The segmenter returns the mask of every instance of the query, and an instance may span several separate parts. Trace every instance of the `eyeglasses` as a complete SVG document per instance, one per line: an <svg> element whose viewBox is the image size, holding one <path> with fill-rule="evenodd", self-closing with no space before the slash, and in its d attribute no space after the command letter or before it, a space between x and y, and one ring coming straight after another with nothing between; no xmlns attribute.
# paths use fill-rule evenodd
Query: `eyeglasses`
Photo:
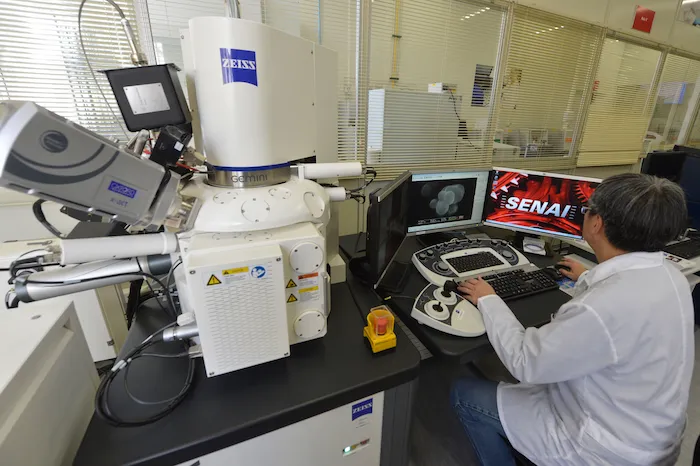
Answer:
<svg viewBox="0 0 700 466"><path fill-rule="evenodd" d="M591 211L591 208L588 206L582 206L581 208L581 212L584 214Z"/></svg>

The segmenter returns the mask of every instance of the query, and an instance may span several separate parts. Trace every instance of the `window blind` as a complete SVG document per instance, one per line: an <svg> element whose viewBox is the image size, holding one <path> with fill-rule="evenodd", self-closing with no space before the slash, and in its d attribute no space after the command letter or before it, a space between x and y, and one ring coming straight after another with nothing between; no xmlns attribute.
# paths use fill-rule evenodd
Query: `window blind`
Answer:
<svg viewBox="0 0 700 466"><path fill-rule="evenodd" d="M577 126L583 115L586 92L594 71L596 57L602 38L602 28L516 5L506 60L502 87L499 91L500 105L496 137L512 149L495 155L493 164L517 168L533 168L545 170L565 170L575 167L576 162L572 147Z"/></svg>
<svg viewBox="0 0 700 466"><path fill-rule="evenodd" d="M611 38L606 38L597 69L590 106L578 159L578 166L626 165L636 163L643 149L643 142L654 102L650 97L656 70L661 52L653 49Z"/></svg>
<svg viewBox="0 0 700 466"><path fill-rule="evenodd" d="M696 148L700 148L700 111L695 119L695 120L689 134L687 141L684 145Z"/></svg>
<svg viewBox="0 0 700 466"><path fill-rule="evenodd" d="M672 54L668 54L665 61L663 70L658 87L653 115L649 125L647 136L652 139L651 144L646 150L656 149L661 150L671 149L676 144L681 127L687 112L694 110L688 106L700 76L700 61Z"/></svg>
<svg viewBox="0 0 700 466"><path fill-rule="evenodd" d="M375 0L372 4L368 104L368 132L367 163L378 169L380 179L393 178L406 169L482 168L491 166L493 133L489 128L489 119L493 106L493 90L504 12L492 4L469 1ZM432 89L438 92L429 92L430 83L440 83Z"/></svg>
<svg viewBox="0 0 700 466"><path fill-rule="evenodd" d="M199 0L195 2L188 0L136 0L146 2L156 60L160 64L173 63L182 69L184 67L180 39L180 29L187 29L189 19L202 16L226 16L226 10L224 0ZM187 92L183 72L179 74L183 90Z"/></svg>
<svg viewBox="0 0 700 466"><path fill-rule="evenodd" d="M80 47L78 25L79 0L2 0L0 11L0 26L3 32L0 36L0 98L5 99L32 101L66 118L105 136L125 141L127 134L123 121L106 78L99 70L131 66L130 51L116 12L110 5L103 1L89 0L83 9L82 28L85 48L99 85L94 80ZM134 11L131 0L117 0L118 4L134 25ZM107 100L99 93L101 88Z"/></svg>

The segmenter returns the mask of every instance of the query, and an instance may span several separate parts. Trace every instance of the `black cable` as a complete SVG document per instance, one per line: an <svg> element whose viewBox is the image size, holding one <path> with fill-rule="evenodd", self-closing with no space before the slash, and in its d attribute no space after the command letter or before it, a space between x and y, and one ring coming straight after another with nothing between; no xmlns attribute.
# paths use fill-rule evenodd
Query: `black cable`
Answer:
<svg viewBox="0 0 700 466"><path fill-rule="evenodd" d="M35 249L23 253L12 262L7 270L10 276L7 284L12 284L17 276L17 270L20 270L36 268L40 269L46 266L61 265L57 263L43 263L39 261L43 256L34 256L30 258L22 259L26 255L37 252L43 252L48 253L47 249Z"/></svg>
<svg viewBox="0 0 700 466"><path fill-rule="evenodd" d="M127 326L128 329L131 328L132 323L136 313L141 303L144 299L140 292L143 281L142 279L140 280L135 280L130 283L129 294L127 300L126 312Z"/></svg>
<svg viewBox="0 0 700 466"><path fill-rule="evenodd" d="M146 279L145 281L146 285L154 296L155 300L158 305L168 317L175 319L178 317L174 308L172 308L169 310L162 304L156 295L155 291L150 283ZM144 272L137 258L136 262L139 268L139 273L145 277L150 278L158 283L163 291L163 293L167 295L169 292L164 283L159 279L153 275L148 273Z"/></svg>
<svg viewBox="0 0 700 466"><path fill-rule="evenodd" d="M452 89L448 89L448 90L450 94L453 105L454 111L459 121L461 121L461 117L458 112L457 109L456 103L456 99L455 97Z"/></svg>
<svg viewBox="0 0 700 466"><path fill-rule="evenodd" d="M177 395L169 399L158 402L148 402L148 404L167 404L167 406L155 414L141 419L123 419L111 410L108 403L109 391L112 383L120 371L126 369L134 360L144 356L144 350L162 341L163 330L176 324L173 322L151 334L148 338L128 352L109 372L101 381L95 397L95 411L98 416L111 425L118 427L131 427L140 426L152 423L168 415L185 399L191 388L196 366L195 360L190 358L186 379L183 387Z"/></svg>
<svg viewBox="0 0 700 466"><path fill-rule="evenodd" d="M33 213L36 219L40 223L53 235L59 238L64 238L65 236L48 221L45 216L42 208L42 204L46 201L42 199L39 199L33 203L32 208Z"/></svg>
<svg viewBox="0 0 700 466"><path fill-rule="evenodd" d="M181 308L179 311L175 305L172 294L170 291L170 284L171 280L174 276L175 270L182 264L182 260L180 258L170 270L166 279L165 283L167 287L166 293L168 298L169 305L170 303L171 308L176 315L181 313Z"/></svg>
<svg viewBox="0 0 700 466"><path fill-rule="evenodd" d="M361 192L363 190L368 187L371 183L375 181L377 174L376 170L370 168L366 168L365 170L365 174L369 174L373 176L372 177L369 181L365 181L364 185L354 189L348 190L348 192L353 193Z"/></svg>
<svg viewBox="0 0 700 466"><path fill-rule="evenodd" d="M185 384L178 394L166 399L160 400L144 400L139 398L133 394L128 385L128 375L131 363L127 365L124 369L123 384L126 394L135 402L142 405L158 405L173 402L183 395L189 388L191 381L189 378L189 367L194 363L194 359L190 359L188 367L188 376L185 381ZM130 360L133 361L141 357L153 357L170 358L189 357L189 352L180 353L171 355L152 353L141 353L135 356ZM185 343L184 347L188 347Z"/></svg>
<svg viewBox="0 0 700 466"><path fill-rule="evenodd" d="M455 97L452 89L448 89L453 105L454 112L458 118L458 121L462 121L461 117L458 112L456 104L456 99ZM470 140L467 136L466 138L462 138L462 140L466 141L472 148L477 149L478 149ZM455 150L455 156L457 156L457 147Z"/></svg>

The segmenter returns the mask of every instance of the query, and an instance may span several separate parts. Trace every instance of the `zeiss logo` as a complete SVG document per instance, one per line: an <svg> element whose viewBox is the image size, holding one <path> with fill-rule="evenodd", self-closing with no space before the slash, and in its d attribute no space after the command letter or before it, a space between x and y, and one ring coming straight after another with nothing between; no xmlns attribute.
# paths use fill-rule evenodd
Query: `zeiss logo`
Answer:
<svg viewBox="0 0 700 466"><path fill-rule="evenodd" d="M115 181L112 181L108 187L108 190L116 193L133 199L136 195L138 191L137 190L122 184Z"/></svg>
<svg viewBox="0 0 700 466"><path fill-rule="evenodd" d="M243 82L258 86L257 75L256 53L253 51L234 49L220 48L221 65L224 84L235 82Z"/></svg>
<svg viewBox="0 0 700 466"><path fill-rule="evenodd" d="M265 268L261 266L256 266L252 268L251 272L250 272L252 277L257 278L261 278L265 276L266 272Z"/></svg>
<svg viewBox="0 0 700 466"><path fill-rule="evenodd" d="M373 404L373 400L372 398L358 403L352 406L352 419L353 421L358 418L365 415L372 413Z"/></svg>

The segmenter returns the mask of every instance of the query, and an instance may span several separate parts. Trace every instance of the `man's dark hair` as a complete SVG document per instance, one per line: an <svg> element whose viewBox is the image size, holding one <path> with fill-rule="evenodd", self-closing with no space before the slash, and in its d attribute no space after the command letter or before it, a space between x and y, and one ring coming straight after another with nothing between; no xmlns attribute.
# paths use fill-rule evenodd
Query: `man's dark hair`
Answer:
<svg viewBox="0 0 700 466"><path fill-rule="evenodd" d="M687 209L683 190L677 185L667 180L643 174L626 173L606 178L598 187L588 202L591 213L600 215L603 221L605 235L612 245L627 252L642 251L652 252L661 250L668 242L678 238L687 226Z"/></svg>

